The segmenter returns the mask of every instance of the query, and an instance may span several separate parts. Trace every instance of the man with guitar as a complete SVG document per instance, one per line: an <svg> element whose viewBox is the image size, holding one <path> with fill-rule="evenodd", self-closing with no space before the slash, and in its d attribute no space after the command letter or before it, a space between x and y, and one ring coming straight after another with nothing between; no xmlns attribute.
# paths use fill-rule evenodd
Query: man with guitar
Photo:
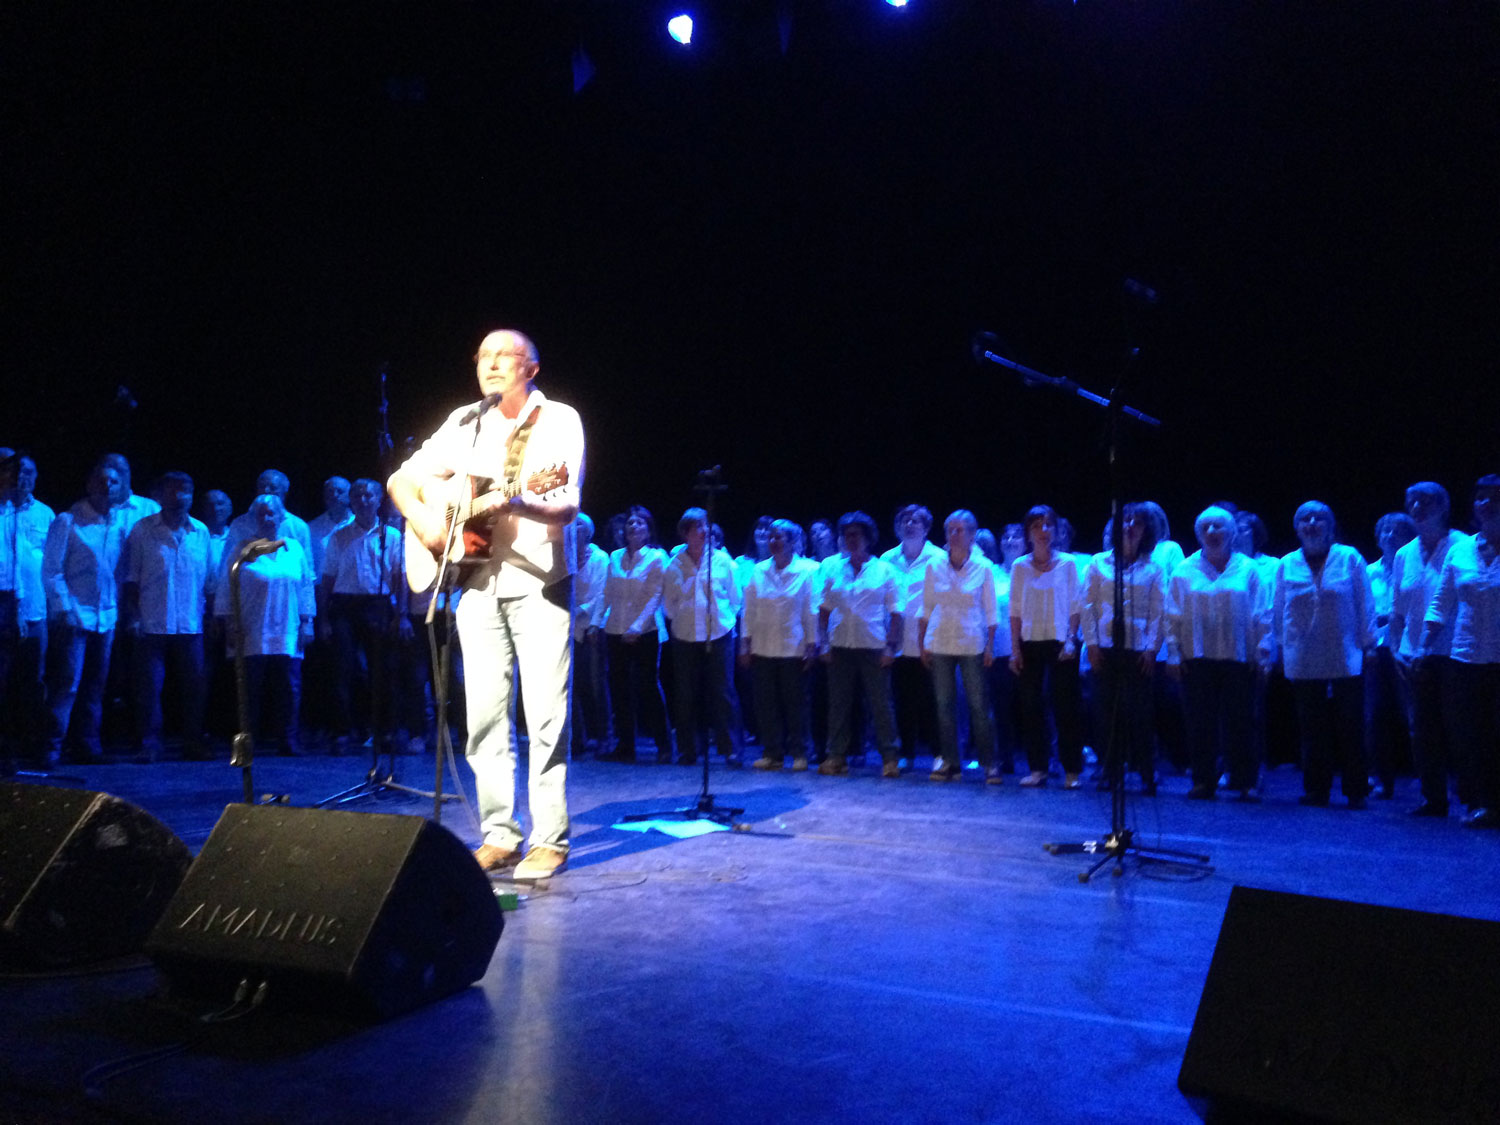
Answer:
<svg viewBox="0 0 1500 1125"><path fill-rule="evenodd" d="M408 574L414 590L431 581L446 551L464 590L455 612L463 653L469 737L465 752L475 772L483 841L475 857L486 872L514 868L517 880L545 879L564 866L569 845L566 798L573 575L577 566L574 527L584 466L584 440L579 415L570 407L546 398L533 384L540 368L535 344L518 330L497 330L483 338L475 358L481 403L459 409L389 478L389 495L408 522ZM512 673L518 667L530 738L529 795L532 830L523 859L522 833L515 815L516 736L511 716Z"/></svg>

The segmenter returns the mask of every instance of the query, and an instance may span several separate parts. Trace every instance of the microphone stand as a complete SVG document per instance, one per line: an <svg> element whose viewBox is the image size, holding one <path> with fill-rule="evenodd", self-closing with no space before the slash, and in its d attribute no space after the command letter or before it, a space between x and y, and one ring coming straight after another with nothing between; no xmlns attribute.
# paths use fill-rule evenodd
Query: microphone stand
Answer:
<svg viewBox="0 0 1500 1125"><path fill-rule="evenodd" d="M709 788L709 755L705 748L701 756L701 790L694 805L674 809L626 815L620 819L624 822L637 822L671 818L690 820L707 819L733 830L735 818L743 814L745 809L717 806ZM713 554L715 549L713 535L716 494L727 490L727 485L723 484L721 467L717 466L698 472L694 491L702 496L706 519L706 556L704 568L710 612L716 607L713 584ZM705 632L711 641L713 619L709 618ZM686 736L696 739L696 731L689 731ZM725 753L733 753L733 747L727 747Z"/></svg>
<svg viewBox="0 0 1500 1125"><path fill-rule="evenodd" d="M385 721L372 723L371 765L364 781L315 803L315 807L340 805L368 797L377 797L391 792L434 799L434 820L440 820L441 801L458 799L441 793L442 754L438 751L438 784L434 793L400 783L396 776L395 755L388 736L389 716L389 708L383 710ZM382 364L379 370L379 402L377 410L380 426L377 436L378 460L388 479L394 454L394 442L389 432L387 387L388 365ZM376 675L387 676L390 662L384 658L386 644L391 643L389 637L381 637L377 645L379 670L370 670L372 711L382 714L378 703ZM383 499L380 520L382 531L390 527L386 512L393 509L388 492ZM440 739L446 704L445 699L439 706ZM382 565L382 573L387 574L392 569ZM428 615L429 627L432 619L430 605ZM385 549L382 535L381 551ZM385 752L382 764L382 744Z"/></svg>
<svg viewBox="0 0 1500 1125"><path fill-rule="evenodd" d="M1136 688L1121 669L1112 678L1105 737L1105 768L1111 799L1111 824L1103 839L1042 845L1052 855L1086 854L1100 858L1077 878L1084 883L1113 860L1112 876L1123 877L1125 857L1211 869L1209 855L1138 846L1128 820L1125 765L1130 755L1132 695ZM1160 428L1161 421L1121 402L1118 394L1140 348L1130 347L1121 376L1107 397L1087 390L1069 378L1050 376L988 350L995 337L983 332L973 341L973 354L977 362L990 362L1021 374L1027 386L1042 385L1082 399L1106 411L1108 419L1107 444L1114 569L1111 651L1100 655L1118 663L1126 659L1124 530L1120 455L1120 421L1127 416L1152 429Z"/></svg>

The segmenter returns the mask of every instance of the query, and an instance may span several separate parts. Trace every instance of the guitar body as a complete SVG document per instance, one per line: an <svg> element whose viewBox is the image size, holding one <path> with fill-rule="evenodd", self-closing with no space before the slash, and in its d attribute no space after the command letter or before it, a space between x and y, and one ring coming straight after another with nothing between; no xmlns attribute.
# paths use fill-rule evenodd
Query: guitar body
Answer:
<svg viewBox="0 0 1500 1125"><path fill-rule="evenodd" d="M422 489L421 497L425 505L445 509L449 531L456 519L462 523L447 554L449 572L459 576L491 559L493 532L493 516L489 514L471 515L476 508L483 512L496 496L507 498L526 492L540 495L564 486L570 477L566 465L550 467L527 478L523 486L520 482L497 489L489 478L454 478L444 481L433 481ZM408 520L404 535L404 560L408 585L413 593L423 594L434 590L442 567L443 552L429 550L413 531Z"/></svg>

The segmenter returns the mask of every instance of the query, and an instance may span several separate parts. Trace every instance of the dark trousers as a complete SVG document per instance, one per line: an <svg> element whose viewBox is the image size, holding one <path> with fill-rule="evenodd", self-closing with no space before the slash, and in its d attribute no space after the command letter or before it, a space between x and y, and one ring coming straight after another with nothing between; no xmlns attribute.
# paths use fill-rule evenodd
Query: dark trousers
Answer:
<svg viewBox="0 0 1500 1125"><path fill-rule="evenodd" d="M1397 663L1398 672L1406 682L1410 704L1410 730L1414 761L1419 778L1424 801L1436 808L1447 809L1449 802L1449 779L1458 764L1458 713L1464 704L1460 699L1453 662L1450 657L1434 655L1408 664ZM1473 797L1460 790L1460 801ZM1465 785L1472 779L1465 773L1462 780Z"/></svg>
<svg viewBox="0 0 1500 1125"><path fill-rule="evenodd" d="M303 660L289 655L255 655L245 657L247 707L251 731L256 737L265 736L277 738L284 753L294 754L300 751L299 716Z"/></svg>
<svg viewBox="0 0 1500 1125"><path fill-rule="evenodd" d="M754 687L754 701L764 756L779 761L786 757L803 758L808 757L808 714L805 667L801 657L780 658L752 656L750 672Z"/></svg>
<svg viewBox="0 0 1500 1125"><path fill-rule="evenodd" d="M1500 664L1472 664L1454 660L1450 663L1459 705L1455 712L1455 739L1458 749L1459 796L1472 809L1500 810Z"/></svg>
<svg viewBox="0 0 1500 1125"><path fill-rule="evenodd" d="M160 748L163 720L161 700L169 664L172 669L174 690L180 709L181 734L189 748L201 747L203 742L206 689L203 637L201 633L164 635L144 633L137 638L134 669L136 736L140 748L154 751Z"/></svg>
<svg viewBox="0 0 1500 1125"><path fill-rule="evenodd" d="M989 670L989 682L992 704L996 742L995 762L1006 773L1012 772L1014 768L1014 753L1017 746L1019 725L1016 706L1017 690L1017 677L1010 669L1007 657L997 657Z"/></svg>
<svg viewBox="0 0 1500 1125"><path fill-rule="evenodd" d="M583 639L574 641L572 699L574 720L571 724L572 749L576 753L587 750L591 743L596 748L607 741L610 704L606 670L605 635L596 629L585 634Z"/></svg>
<svg viewBox="0 0 1500 1125"><path fill-rule="evenodd" d="M1346 797L1361 798L1367 795L1369 787L1368 769L1365 757L1363 683L1360 676L1290 681L1296 705L1301 744L1304 792L1309 796L1326 799L1331 791L1333 774L1337 767L1341 775L1341 788Z"/></svg>
<svg viewBox="0 0 1500 1125"><path fill-rule="evenodd" d="M1188 770L1190 760L1185 731L1184 708L1181 685L1166 672L1166 662L1158 660L1154 664L1150 679L1155 733L1163 754L1178 772Z"/></svg>
<svg viewBox="0 0 1500 1125"><path fill-rule="evenodd" d="M47 719L44 677L48 637L47 620L26 622L24 635L18 626L13 653L9 654L8 674L0 683L0 720L6 740L18 755L39 763L45 756L47 747Z"/></svg>
<svg viewBox="0 0 1500 1125"><path fill-rule="evenodd" d="M674 639L674 701L676 706L679 737L687 745L679 748L684 761L696 760L697 753L706 753L706 746L698 744L698 702L700 698L706 703L705 716L721 752L728 758L739 759L743 749L743 735L740 721L738 701L733 682L734 635L730 633L709 642L687 642Z"/></svg>
<svg viewBox="0 0 1500 1125"><path fill-rule="evenodd" d="M1100 646L1090 648L1091 673L1096 682L1094 691L1096 748L1107 771L1113 765L1134 771L1147 779L1154 773L1153 698L1154 660L1149 671L1142 670L1141 653L1128 649L1117 650Z"/></svg>
<svg viewBox="0 0 1500 1125"><path fill-rule="evenodd" d="M920 745L925 745L934 755L947 752L941 749L941 721L932 676L918 657L902 656L893 661L890 672L893 705L899 738L905 754L914 758Z"/></svg>
<svg viewBox="0 0 1500 1125"><path fill-rule="evenodd" d="M961 767L963 759L959 743L957 680L961 680L969 718L969 748L987 770L994 764L995 738L988 679L983 666L983 657L978 654L962 656L931 654L931 680L936 706L939 745L935 753L950 765Z"/></svg>
<svg viewBox="0 0 1500 1125"><path fill-rule="evenodd" d="M1035 772L1047 772L1051 754L1047 717L1049 708L1057 731L1058 757L1066 773L1082 773L1082 712L1080 679L1077 659L1059 660L1062 641L1023 641L1021 645L1022 666L1017 686L1023 738L1030 769Z"/></svg>
<svg viewBox="0 0 1500 1125"><path fill-rule="evenodd" d="M1366 661L1363 676L1364 680L1365 726L1367 741L1367 757L1382 787L1389 791L1410 757L1409 710L1408 685L1398 672L1397 663L1389 645L1380 645L1373 658Z"/></svg>
<svg viewBox="0 0 1500 1125"><path fill-rule="evenodd" d="M670 760L674 751L658 670L659 640L654 630L627 644L620 635L607 634L609 694L614 716L614 733L619 749L627 756L634 756L639 725L654 742L660 759Z"/></svg>
<svg viewBox="0 0 1500 1125"><path fill-rule="evenodd" d="M351 595L333 594L329 603L334 654L335 732L352 736L368 721L370 735L378 737L389 733L390 701L398 695L389 632L394 613L385 595Z"/></svg>
<svg viewBox="0 0 1500 1125"><path fill-rule="evenodd" d="M1194 785L1216 789L1222 761L1228 771L1230 788L1243 791L1258 786L1258 769L1254 733L1255 668L1247 663L1233 660L1189 659L1182 664L1181 674L1187 738Z"/></svg>
<svg viewBox="0 0 1500 1125"><path fill-rule="evenodd" d="M875 729L878 748L884 762L899 761L901 747L893 714L887 669L881 665L882 650L835 647L830 650L831 662L828 666L828 758L847 761L853 744L856 726L855 711L856 692L862 693Z"/></svg>

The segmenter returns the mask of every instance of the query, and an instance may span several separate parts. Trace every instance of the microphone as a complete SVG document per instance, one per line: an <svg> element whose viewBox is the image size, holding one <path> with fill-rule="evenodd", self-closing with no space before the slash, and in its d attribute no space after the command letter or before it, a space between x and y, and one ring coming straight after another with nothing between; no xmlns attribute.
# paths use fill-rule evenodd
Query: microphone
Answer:
<svg viewBox="0 0 1500 1125"><path fill-rule="evenodd" d="M272 540L261 538L247 541L241 548L238 556L241 563L247 562L263 555L275 552L285 545L285 539Z"/></svg>
<svg viewBox="0 0 1500 1125"><path fill-rule="evenodd" d="M983 360L986 352L993 350L993 347L998 345L998 337L992 332L982 331L975 334L971 340L971 355L975 362L979 362Z"/></svg>
<svg viewBox="0 0 1500 1125"><path fill-rule="evenodd" d="M483 397L478 403L464 414L460 420L459 425L463 426L478 419L489 409L498 404L502 396L499 392Z"/></svg>

